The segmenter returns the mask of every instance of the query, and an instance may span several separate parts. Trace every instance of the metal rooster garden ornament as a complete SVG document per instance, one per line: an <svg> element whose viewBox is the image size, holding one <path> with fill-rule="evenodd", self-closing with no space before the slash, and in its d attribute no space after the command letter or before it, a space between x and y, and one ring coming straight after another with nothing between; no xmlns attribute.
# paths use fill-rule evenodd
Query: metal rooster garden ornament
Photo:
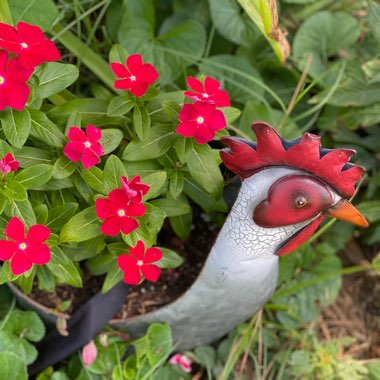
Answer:
<svg viewBox="0 0 380 380"><path fill-rule="evenodd" d="M225 137L222 141L229 147L221 151L221 156L226 167L239 176L242 183L237 199L220 232L201 272L191 287L175 301L157 310L144 315L130 318L113 326L126 329L134 336L140 336L151 322L166 322L171 325L177 348L181 350L208 343L223 336L235 326L252 316L272 295L276 287L278 273L279 257L293 251L310 237L325 217L336 217L363 227L368 225L367 220L346 200L354 194L355 184L362 176L364 169L348 162L356 151L348 149L323 149L320 145L320 137L306 132L302 138L289 141L284 139L269 125L259 122L252 126L257 138L257 143L234 137Z"/></svg>

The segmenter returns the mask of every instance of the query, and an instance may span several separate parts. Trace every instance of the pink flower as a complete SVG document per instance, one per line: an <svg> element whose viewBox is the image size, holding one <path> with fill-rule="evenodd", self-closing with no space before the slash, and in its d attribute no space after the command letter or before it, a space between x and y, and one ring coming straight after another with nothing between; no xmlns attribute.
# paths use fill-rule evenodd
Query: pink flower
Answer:
<svg viewBox="0 0 380 380"><path fill-rule="evenodd" d="M20 110L24 108L29 96L30 90L26 83L33 71L33 69L29 69L21 66L19 60L14 58L9 60L9 54L1 49L0 54L0 111L4 109L8 106L13 109Z"/></svg>
<svg viewBox="0 0 380 380"><path fill-rule="evenodd" d="M99 155L100 156L104 154L103 148L99 142L102 136L101 130L89 124L86 128L86 133L79 128L74 126L69 128L68 137L71 142L67 143L64 149L64 153L71 161L76 162L81 161L84 167L88 169L93 166L98 164L100 161Z"/></svg>
<svg viewBox="0 0 380 380"><path fill-rule="evenodd" d="M115 62L111 62L111 68L117 77L121 79L115 81L114 87L117 89L128 90L134 95L139 97L145 94L150 84L154 83L158 77L158 73L152 65L148 63L143 64L141 55L137 54L129 55L126 61L126 66Z"/></svg>
<svg viewBox="0 0 380 380"><path fill-rule="evenodd" d="M0 161L0 169L1 173L5 175L11 171L17 171L19 166L19 161L15 160L11 153L7 153L6 154Z"/></svg>
<svg viewBox="0 0 380 380"><path fill-rule="evenodd" d="M0 22L0 47L8 51L17 55L21 65L33 68L45 62L55 61L60 59L61 57L60 53L55 45L51 40L47 39L42 31L39 27L22 22L18 22L16 28Z"/></svg>
<svg viewBox="0 0 380 380"><path fill-rule="evenodd" d="M170 358L169 363L173 365L179 365L184 372L189 373L191 372L191 365L192 361L191 360L188 356L184 355L177 353L179 354L176 354Z"/></svg>
<svg viewBox="0 0 380 380"><path fill-rule="evenodd" d="M216 131L225 128L226 122L223 112L219 110L217 110L215 105L202 102L197 102L194 104L185 104L182 109L179 115L179 119L181 122L176 129L176 132L186 137L195 137L196 142L200 144L208 142L214 138Z"/></svg>
<svg viewBox="0 0 380 380"><path fill-rule="evenodd" d="M150 189L150 186L147 185L141 182L140 181L140 176L136 176L129 180L124 176L121 179L122 188L129 197L131 202L134 203L141 203L142 199L142 196L146 194Z"/></svg>
<svg viewBox="0 0 380 380"><path fill-rule="evenodd" d="M88 367L96 360L97 354L97 349L95 344L93 340L91 340L88 344L83 347L82 352L82 359L85 366Z"/></svg>
<svg viewBox="0 0 380 380"><path fill-rule="evenodd" d="M188 87L194 91L185 91L185 96L189 98L197 101L201 101L207 103L212 104L218 107L230 107L230 100L228 94L225 90L220 90L220 82L210 77L205 77L204 85L197 79L193 77L187 77L187 83Z"/></svg>
<svg viewBox="0 0 380 380"><path fill-rule="evenodd" d="M10 261L11 270L14 275L19 275L29 270L33 264L40 265L47 264L50 260L50 250L48 244L42 244L50 237L50 229L45 226L37 224L30 227L26 237L24 225L21 220L16 217L12 217L8 223L6 228L4 234L9 240L0 240L0 260L5 261Z"/></svg>
<svg viewBox="0 0 380 380"><path fill-rule="evenodd" d="M145 253L145 247L143 241L139 240L134 248L130 247L129 251L130 255L125 254L121 255L117 258L117 262L120 268L124 273L124 281L128 284L132 284L132 285L140 283L142 275L149 281L156 282L161 274L161 268L151 263L158 261L162 258L162 252L156 247L148 248Z"/></svg>
<svg viewBox="0 0 380 380"><path fill-rule="evenodd" d="M96 201L96 213L99 218L104 220L101 229L101 233L111 236L117 236L121 230L124 234L128 234L137 228L138 228L139 224L133 217L139 217L145 214L146 210L145 206L140 203L132 203L128 195L121 189L114 189L109 193L107 198L98 198Z"/></svg>

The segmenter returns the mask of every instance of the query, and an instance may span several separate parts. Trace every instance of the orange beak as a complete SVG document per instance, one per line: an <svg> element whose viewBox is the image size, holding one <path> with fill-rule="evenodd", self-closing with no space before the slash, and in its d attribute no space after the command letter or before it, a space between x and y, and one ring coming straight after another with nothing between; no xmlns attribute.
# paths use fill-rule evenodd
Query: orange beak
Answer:
<svg viewBox="0 0 380 380"><path fill-rule="evenodd" d="M342 199L337 203L326 211L324 214L326 216L340 219L362 227L368 227L369 224L362 214L350 203L346 200Z"/></svg>

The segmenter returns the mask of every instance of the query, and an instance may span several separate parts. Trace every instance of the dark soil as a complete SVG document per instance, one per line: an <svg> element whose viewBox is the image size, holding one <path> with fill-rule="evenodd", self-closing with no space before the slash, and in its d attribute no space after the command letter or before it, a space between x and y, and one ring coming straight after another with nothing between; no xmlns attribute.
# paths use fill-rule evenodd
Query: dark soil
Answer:
<svg viewBox="0 0 380 380"><path fill-rule="evenodd" d="M179 268L168 270L162 270L159 280L155 283L145 281L140 285L131 287L122 310L114 317L121 318L143 314L169 303L177 298L187 290L197 277L217 236L219 229L215 224L209 222L206 214L196 211L195 216L195 222L190 237L184 241L175 235L169 223L165 224L158 237L158 246L170 248L179 254L184 258L184 263ZM92 277L84 267L84 285L82 289L63 284L57 285L55 293L50 293L39 290L35 282L31 296L34 300L49 308L59 310L59 305L65 301L71 301L71 306L65 311L69 316L73 314L93 296L101 290L104 276Z"/></svg>

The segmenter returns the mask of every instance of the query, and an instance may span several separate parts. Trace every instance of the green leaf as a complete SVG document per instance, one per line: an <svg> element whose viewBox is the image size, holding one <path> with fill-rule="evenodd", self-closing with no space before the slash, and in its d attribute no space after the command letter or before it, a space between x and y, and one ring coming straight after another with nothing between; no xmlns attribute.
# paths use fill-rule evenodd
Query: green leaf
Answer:
<svg viewBox="0 0 380 380"><path fill-rule="evenodd" d="M14 151L16 160L20 161L20 167L24 168L32 166L38 164L50 164L55 154L47 150L43 150L38 148L29 147L25 146L21 149L14 148Z"/></svg>
<svg viewBox="0 0 380 380"><path fill-rule="evenodd" d="M0 285L2 285L8 282L12 282L16 280L19 276L14 275L11 270L9 261L2 263L2 265L0 271Z"/></svg>
<svg viewBox="0 0 380 380"><path fill-rule="evenodd" d="M107 272L102 288L102 293L103 293L107 292L123 279L123 273L120 269L116 261L116 258L114 258L114 262L111 268Z"/></svg>
<svg viewBox="0 0 380 380"><path fill-rule="evenodd" d="M17 201L13 200L9 202L8 202L5 208L6 214L12 216L16 216L22 220L24 224L25 224L29 227L32 225L36 224L36 218L32 207L29 201L30 200Z"/></svg>
<svg viewBox="0 0 380 380"><path fill-rule="evenodd" d="M61 231L60 238L60 242L78 242L85 241L100 235L100 223L95 211L95 207L90 207L83 210L79 213L72 217L64 226Z"/></svg>
<svg viewBox="0 0 380 380"><path fill-rule="evenodd" d="M144 107L135 106L134 108L133 115L133 124L137 135L141 141L144 141L149 133L150 127L151 122L149 114L146 108Z"/></svg>
<svg viewBox="0 0 380 380"><path fill-rule="evenodd" d="M151 201L150 204L151 204L163 210L166 214L169 217L182 215L190 212L190 208L188 204L182 202L174 199L160 198L161 199L156 199Z"/></svg>
<svg viewBox="0 0 380 380"><path fill-rule="evenodd" d="M180 105L176 102L172 100L165 100L162 102L162 106L163 110L170 120L177 122L178 121L178 117L181 110L181 109Z"/></svg>
<svg viewBox="0 0 380 380"><path fill-rule="evenodd" d="M120 63L124 65L126 64L126 60L129 55L127 51L120 45L118 44L114 44L111 49L109 53L109 62L115 62ZM119 10L119 5L118 7L118 12Z"/></svg>
<svg viewBox="0 0 380 380"><path fill-rule="evenodd" d="M5 135L8 141L14 146L18 148L22 148L26 141L29 135L31 128L31 116L26 108L21 111L16 111L9 107L6 108L6 109L0 112L0 118L2 127Z"/></svg>
<svg viewBox="0 0 380 380"><path fill-rule="evenodd" d="M81 167L80 170L82 175L88 186L96 191L101 194L107 194L106 188L104 183L103 180L103 171L99 168L95 166L87 170Z"/></svg>
<svg viewBox="0 0 380 380"><path fill-rule="evenodd" d="M27 380L28 376L27 375L27 371L26 366L19 356L13 353L9 352L0 352L0 378L3 380Z"/></svg>
<svg viewBox="0 0 380 380"><path fill-rule="evenodd" d="M14 23L15 24L19 21L23 21L29 23L33 25L37 25L44 30L49 30L55 21L57 21L59 14L55 4L53 0L47 0L29 1L26 6L25 0L8 0L9 5Z"/></svg>
<svg viewBox="0 0 380 380"><path fill-rule="evenodd" d="M172 338L170 326L166 324L161 324L153 323L148 329L146 337L148 341L149 347L147 354L149 363L151 367L164 362L172 350ZM138 350L136 355L139 356Z"/></svg>
<svg viewBox="0 0 380 380"><path fill-rule="evenodd" d="M64 253L59 247L53 247L51 250L51 260L46 266L51 270L55 276L65 283L75 287L82 287L82 279L80 274L77 268L71 260Z"/></svg>
<svg viewBox="0 0 380 380"><path fill-rule="evenodd" d="M155 172L150 174L144 177L144 179L142 182L150 186L150 190L148 192L143 198L144 201L154 198L161 194L165 189L165 186L167 182L167 175L166 171L157 171Z"/></svg>
<svg viewBox="0 0 380 380"><path fill-rule="evenodd" d="M346 49L353 45L360 35L360 30L359 25L356 19L346 13L340 12L331 13L327 11L323 11L314 14L306 20L298 30L295 36L293 46L293 57L300 67L304 68L308 55L314 56L309 69L309 74L314 77L320 76L327 70L329 57L335 56L338 52Z"/></svg>
<svg viewBox="0 0 380 380"><path fill-rule="evenodd" d="M190 154L187 163L188 168L191 176L205 191L217 197L221 194L223 187L223 178L216 160L214 152L206 143L202 145L195 145L194 148Z"/></svg>
<svg viewBox="0 0 380 380"><path fill-rule="evenodd" d="M38 67L35 72L39 79L39 84L36 90L36 96L40 98L46 98L52 95L62 91L75 82L79 75L79 69L74 65L70 64L66 64L54 62L50 62Z"/></svg>
<svg viewBox="0 0 380 380"><path fill-rule="evenodd" d="M65 224L74 216L78 207L78 204L73 202L68 202L63 205L60 205L50 208L48 212L48 216L46 224L47 228L48 227L53 231L59 231L62 227Z"/></svg>
<svg viewBox="0 0 380 380"><path fill-rule="evenodd" d="M13 180L18 182L22 185L27 189L34 189L39 186L49 181L52 176L53 170L53 166L44 164L39 164L26 168L17 173Z"/></svg>
<svg viewBox="0 0 380 380"><path fill-rule="evenodd" d="M194 140L192 138L188 138L181 136L179 136L176 141L174 147L181 163L186 163L193 149L194 144Z"/></svg>
<svg viewBox="0 0 380 380"><path fill-rule="evenodd" d="M374 201L369 201L363 202L357 205L357 209L372 223L377 222L380 218L380 201L378 200L372 200Z"/></svg>
<svg viewBox="0 0 380 380"><path fill-rule="evenodd" d="M176 170L174 173L173 177L170 180L170 187L169 185L170 192L173 198L176 199L182 193L184 186L184 180L183 175L180 171Z"/></svg>
<svg viewBox="0 0 380 380"><path fill-rule="evenodd" d="M42 224L45 225L47 220L48 214L48 208L46 204L43 203L36 206L34 206L34 211L36 216L36 220L38 224Z"/></svg>
<svg viewBox="0 0 380 380"><path fill-rule="evenodd" d="M203 74L217 78L223 82L223 86L228 92L230 97L236 101L243 103L251 99L262 100L263 98L264 91L262 86L257 85L257 82L263 83L262 79L259 73L246 58L224 54L216 55L204 60L200 66L200 70Z"/></svg>
<svg viewBox="0 0 380 380"><path fill-rule="evenodd" d="M120 177L126 176L126 172L125 168L123 164L117 156L111 155L107 160L104 169L104 173L103 178L104 184L108 192L112 190L121 186Z"/></svg>
<svg viewBox="0 0 380 380"><path fill-rule="evenodd" d="M131 100L130 99L129 95L122 95L120 96L114 97L109 104L107 110L107 115L110 116L122 116L129 112L133 107L135 103Z"/></svg>
<svg viewBox="0 0 380 380"><path fill-rule="evenodd" d="M21 201L27 200L28 196L25 187L20 183L15 180L10 180L12 181L7 182L3 190L3 194L9 198L10 200Z"/></svg>
<svg viewBox="0 0 380 380"><path fill-rule="evenodd" d="M182 265L183 261L184 261L182 257L180 256L175 252L169 249L161 247L156 247L158 248L162 251L163 255L162 259L158 262L157 263L158 266L163 269L169 269L178 267Z"/></svg>
<svg viewBox="0 0 380 380"><path fill-rule="evenodd" d="M63 133L59 129L44 113L38 110L33 109L29 109L32 124L30 133L32 137L34 137L50 146L55 147L62 148L64 143L64 137Z"/></svg>
<svg viewBox="0 0 380 380"><path fill-rule="evenodd" d="M369 3L369 12L368 19L370 30L376 39L379 44L380 44L380 5L378 4L374 1L370 0Z"/></svg>
<svg viewBox="0 0 380 380"><path fill-rule="evenodd" d="M223 111L227 124L231 124L232 123L237 119L238 119L241 113L242 112L238 109L233 107L225 107L227 108L223 108Z"/></svg>
<svg viewBox="0 0 380 380"><path fill-rule="evenodd" d="M174 132L172 126L164 125L157 125L149 130L147 137L144 141L138 141L136 140L129 143L123 153L123 160L137 161L142 160L146 160L156 158L166 153L172 146L178 135Z"/></svg>
<svg viewBox="0 0 380 380"><path fill-rule="evenodd" d="M54 165L52 174L53 178L58 179L64 179L68 177L75 171L78 166L78 163L73 161L69 160L66 156L62 155L56 161Z"/></svg>
<svg viewBox="0 0 380 380"><path fill-rule="evenodd" d="M216 28L221 35L227 39L237 44L241 44L245 31L245 24L241 13L241 9L235 0L209 0L210 10L212 20Z"/></svg>

